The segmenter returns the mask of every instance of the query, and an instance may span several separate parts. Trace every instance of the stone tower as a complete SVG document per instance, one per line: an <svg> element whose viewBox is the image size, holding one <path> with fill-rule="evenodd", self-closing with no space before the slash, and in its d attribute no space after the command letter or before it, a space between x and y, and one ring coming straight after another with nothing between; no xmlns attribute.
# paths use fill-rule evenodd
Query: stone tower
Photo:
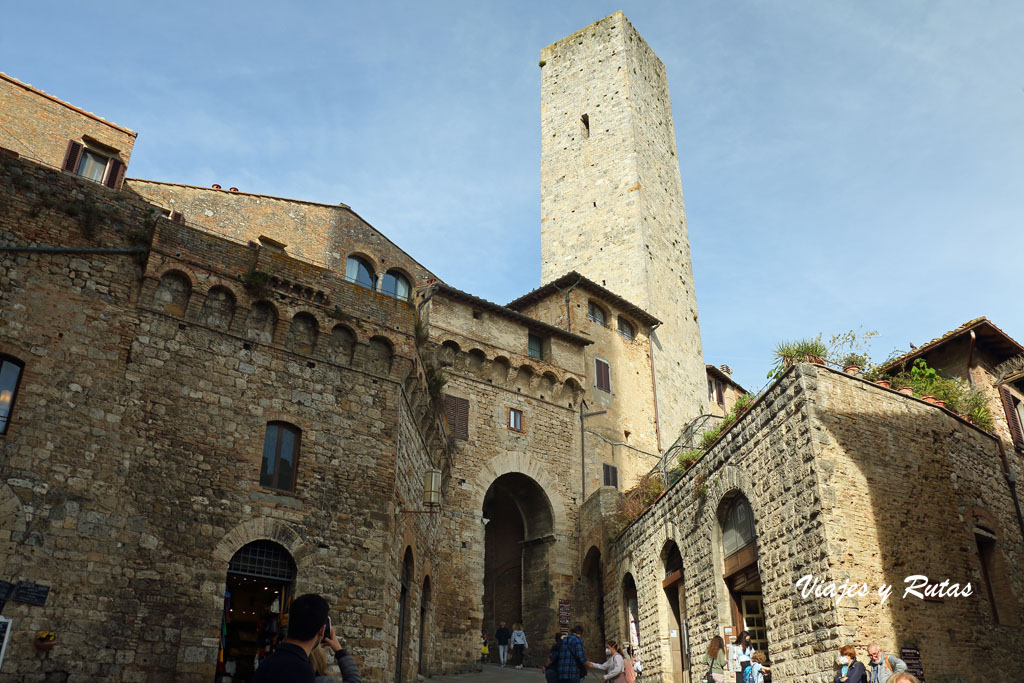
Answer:
<svg viewBox="0 0 1024 683"><path fill-rule="evenodd" d="M545 48L541 53L542 95L542 282L548 282L574 269L647 311L662 321L652 341L662 448L668 448L688 421L706 411L706 378L673 123L665 66L620 11Z"/></svg>

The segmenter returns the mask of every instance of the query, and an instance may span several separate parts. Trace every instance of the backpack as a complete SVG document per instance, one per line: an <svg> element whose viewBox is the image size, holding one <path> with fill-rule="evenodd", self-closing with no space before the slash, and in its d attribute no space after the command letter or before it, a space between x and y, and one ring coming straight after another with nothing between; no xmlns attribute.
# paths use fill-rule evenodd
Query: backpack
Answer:
<svg viewBox="0 0 1024 683"><path fill-rule="evenodd" d="M624 669L623 673L626 681L626 683L636 683L636 672L632 658L625 656L624 659Z"/></svg>
<svg viewBox="0 0 1024 683"><path fill-rule="evenodd" d="M753 683L753 667L749 665L743 670L743 683Z"/></svg>

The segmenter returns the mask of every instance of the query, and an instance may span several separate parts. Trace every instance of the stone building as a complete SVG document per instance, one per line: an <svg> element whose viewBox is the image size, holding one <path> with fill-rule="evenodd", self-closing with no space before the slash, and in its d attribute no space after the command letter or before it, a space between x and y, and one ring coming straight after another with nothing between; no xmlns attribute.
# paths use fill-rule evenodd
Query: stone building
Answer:
<svg viewBox="0 0 1024 683"><path fill-rule="evenodd" d="M973 321L893 363L894 370L918 356L985 389L1000 414L994 436L940 407L821 366L789 368L639 519L620 530L619 501L693 427L726 414L743 392L725 370L704 364L665 68L621 13L616 13L542 51L542 285L503 306L445 284L350 208L238 191L124 177L136 134L6 76L0 77L0 605L9 625L0 680L211 681L226 660L244 674L262 643L285 630L288 600L308 590L325 594L366 679L409 683L418 677L477 667L480 633L519 620L535 645L529 664L539 664L547 637L577 621L586 625L588 657L600 658L604 636L640 647L648 680L697 681L708 639L749 629L781 680L832 681L836 647L876 639L890 650L916 646L930 681L1000 676L1023 645L1019 623L1024 584L1024 531L1015 481L1022 464L1020 346L985 319ZM802 597L794 586L803 576L897 586L890 599ZM972 597L901 599L903 577L916 572L976 587ZM57 632L51 651L32 646L36 631Z"/></svg>

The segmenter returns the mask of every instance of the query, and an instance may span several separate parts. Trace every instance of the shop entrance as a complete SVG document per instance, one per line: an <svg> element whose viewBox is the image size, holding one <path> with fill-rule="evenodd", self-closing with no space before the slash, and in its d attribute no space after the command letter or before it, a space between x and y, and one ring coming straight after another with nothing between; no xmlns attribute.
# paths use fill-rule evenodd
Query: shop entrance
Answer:
<svg viewBox="0 0 1024 683"><path fill-rule="evenodd" d="M272 652L277 643L284 638L285 622L281 615L286 614L293 595L296 565L288 551L277 543L260 539L248 544L235 553L230 562L227 575L221 630L221 650L218 662L218 680L248 681L254 672L257 660Z"/></svg>
<svg viewBox="0 0 1024 683"><path fill-rule="evenodd" d="M669 541L663 550L662 559L665 569L665 577L662 583L668 605L669 627L669 639L672 661L673 683L690 683L690 667L685 595L683 587L683 561L677 544L673 541Z"/></svg>
<svg viewBox="0 0 1024 683"><path fill-rule="evenodd" d="M502 621L511 630L514 623L522 623L528 638L538 638L540 643L552 633L557 622L554 601L554 582L550 575L552 563L550 556L554 541L552 509L547 495L536 481L522 473L509 473L497 478L485 494L482 513L487 522L485 529L485 548L483 629L492 636ZM497 650L495 646L490 660L497 661ZM538 653L544 648L534 648Z"/></svg>
<svg viewBox="0 0 1024 683"><path fill-rule="evenodd" d="M750 634L753 648L768 654L768 641L761 582L758 566L758 555L752 510L746 498L741 495L737 495L723 503L721 510L722 541L724 560L724 579L730 595L729 609L735 634L745 631Z"/></svg>

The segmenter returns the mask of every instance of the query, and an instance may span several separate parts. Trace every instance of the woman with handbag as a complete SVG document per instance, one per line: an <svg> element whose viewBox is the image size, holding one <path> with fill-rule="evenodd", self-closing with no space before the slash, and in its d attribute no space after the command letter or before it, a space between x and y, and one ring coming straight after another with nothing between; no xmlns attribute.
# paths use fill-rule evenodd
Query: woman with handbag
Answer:
<svg viewBox="0 0 1024 683"><path fill-rule="evenodd" d="M606 642L605 652L607 659L605 663L593 663L593 668L608 672L603 675L603 680L615 683L625 683L626 680L624 672L625 663L623 656L619 653L616 641L610 640Z"/></svg>
<svg viewBox="0 0 1024 683"><path fill-rule="evenodd" d="M705 677L706 683L724 683L725 679L725 669L728 664L728 659L726 653L726 647L722 636L715 636L711 641L705 656L705 665L708 666L708 673Z"/></svg>

